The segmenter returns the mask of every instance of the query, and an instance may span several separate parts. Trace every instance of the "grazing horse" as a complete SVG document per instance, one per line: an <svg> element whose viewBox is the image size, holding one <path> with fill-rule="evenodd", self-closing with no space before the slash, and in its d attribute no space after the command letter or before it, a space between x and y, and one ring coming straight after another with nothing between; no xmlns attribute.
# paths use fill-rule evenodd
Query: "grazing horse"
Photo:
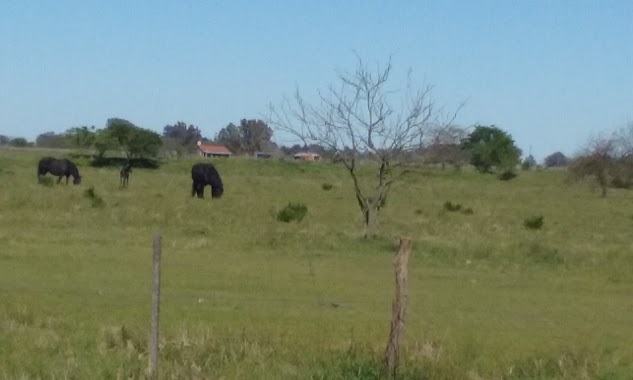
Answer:
<svg viewBox="0 0 633 380"><path fill-rule="evenodd" d="M208 163L198 163L192 166L192 197L197 194L198 198L204 198L204 190L205 186L210 185L212 189L211 192L213 198L220 198L224 192L222 181L219 174L213 165Z"/></svg>
<svg viewBox="0 0 633 380"><path fill-rule="evenodd" d="M129 176L132 171L132 168L130 163L129 162L120 170L120 174L121 186L123 187L127 186L129 182Z"/></svg>
<svg viewBox="0 0 633 380"><path fill-rule="evenodd" d="M78 186L81 182L81 177L75 164L67 159L57 159L50 157L43 157L38 164L38 182L41 182L42 177L49 173L59 177L57 183L59 184L64 175L66 178L66 184L68 185L69 176L73 175L73 184Z"/></svg>

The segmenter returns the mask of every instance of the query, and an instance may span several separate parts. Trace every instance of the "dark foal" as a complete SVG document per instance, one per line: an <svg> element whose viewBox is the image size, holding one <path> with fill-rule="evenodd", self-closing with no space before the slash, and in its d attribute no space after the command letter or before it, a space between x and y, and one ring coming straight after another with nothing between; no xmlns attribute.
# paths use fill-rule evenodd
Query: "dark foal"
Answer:
<svg viewBox="0 0 633 380"><path fill-rule="evenodd" d="M124 187L128 185L129 181L129 176L132 171L131 166L129 163L120 170L120 176L121 186Z"/></svg>

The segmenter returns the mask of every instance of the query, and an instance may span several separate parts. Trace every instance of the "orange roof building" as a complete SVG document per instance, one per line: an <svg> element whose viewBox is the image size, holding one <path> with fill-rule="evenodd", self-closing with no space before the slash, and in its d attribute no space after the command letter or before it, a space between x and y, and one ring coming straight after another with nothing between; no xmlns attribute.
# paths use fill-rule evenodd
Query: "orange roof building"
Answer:
<svg viewBox="0 0 633 380"><path fill-rule="evenodd" d="M219 145L210 145L212 144L207 145L203 144L199 140L198 144L198 150L200 155L204 157L229 157L233 155L225 146Z"/></svg>

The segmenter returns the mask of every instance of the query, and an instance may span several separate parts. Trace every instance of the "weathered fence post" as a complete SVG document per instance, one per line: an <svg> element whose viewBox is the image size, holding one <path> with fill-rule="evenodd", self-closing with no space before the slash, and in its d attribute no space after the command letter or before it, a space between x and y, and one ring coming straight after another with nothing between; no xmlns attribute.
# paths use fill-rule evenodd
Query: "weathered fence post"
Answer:
<svg viewBox="0 0 633 380"><path fill-rule="evenodd" d="M411 242L410 238L401 238L399 248L395 255L393 263L395 272L395 294L392 306L392 317L390 333L388 343L384 355L384 360L385 370L388 378L396 379L400 350L400 346L404 338L405 319L407 306L407 277L408 273L407 269L411 248Z"/></svg>
<svg viewBox="0 0 633 380"><path fill-rule="evenodd" d="M150 346L149 371L150 378L158 378L159 325L160 299L160 272L161 250L161 237L160 233L157 233L154 239L153 246L153 278L152 295L151 318Z"/></svg>

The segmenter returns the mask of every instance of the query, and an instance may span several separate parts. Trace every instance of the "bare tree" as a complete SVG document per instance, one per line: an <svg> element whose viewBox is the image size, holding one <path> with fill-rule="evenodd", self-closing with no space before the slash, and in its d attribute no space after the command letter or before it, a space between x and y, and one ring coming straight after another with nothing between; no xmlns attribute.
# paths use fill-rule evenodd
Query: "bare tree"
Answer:
<svg viewBox="0 0 633 380"><path fill-rule="evenodd" d="M443 170L447 164L452 165L458 170L468 162L467 153L461 148L461 143L468 135L467 130L458 126L442 124L432 127L428 134L428 138L426 143L421 152L424 163L429 164L440 164Z"/></svg>
<svg viewBox="0 0 633 380"><path fill-rule="evenodd" d="M633 122L629 122L627 126L607 136L592 137L583 152L573 161L569 167L569 171L572 180L578 180L588 178L593 180L598 184L601 189L601 194L604 198L607 194L608 187L623 188L629 188L633 187Z"/></svg>
<svg viewBox="0 0 633 380"><path fill-rule="evenodd" d="M586 178L593 179L600 187L602 197L606 197L609 184L614 177L617 168L615 156L615 144L613 138L598 137L592 139L589 143L584 153L575 159L570 166L568 170L572 180L580 180Z"/></svg>
<svg viewBox="0 0 633 380"><path fill-rule="evenodd" d="M327 91L318 91L318 101L315 105L308 104L297 89L292 99L285 98L278 108L270 104L270 119L268 124L275 129L286 132L300 140L304 145L317 144L335 152L337 160L343 163L353 182L356 200L364 218L366 238L376 234L379 214L395 181L405 172L402 167L407 153L419 149L423 143L425 134L430 127L437 124L442 110L436 108L432 96L432 86L426 85L415 89L409 72L406 88L402 92L388 87L392 69L391 58L384 67L378 64L371 69L358 55L354 72L339 73L337 85L330 85ZM359 175L360 157L370 157L376 166L377 174L376 182L370 183ZM453 115L447 124L455 120ZM392 105L398 100L398 106Z"/></svg>

